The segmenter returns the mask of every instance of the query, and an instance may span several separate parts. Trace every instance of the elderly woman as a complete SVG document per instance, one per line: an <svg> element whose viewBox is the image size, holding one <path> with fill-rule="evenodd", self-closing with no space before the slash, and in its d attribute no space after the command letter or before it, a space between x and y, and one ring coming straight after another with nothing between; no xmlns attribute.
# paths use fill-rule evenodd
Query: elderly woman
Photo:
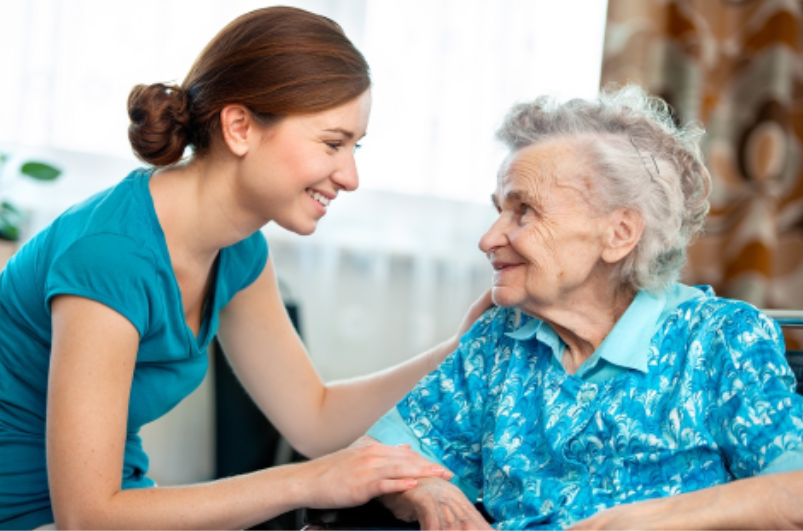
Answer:
<svg viewBox="0 0 803 531"><path fill-rule="evenodd" d="M793 394L794 379L785 358L779 326L747 303L716 297L710 287L691 288L677 282L690 240L701 230L709 205L710 178L697 147L701 130L675 127L665 103L632 86L605 92L595 101L574 100L560 104L545 98L514 107L498 134L511 150L500 170L493 203L500 215L479 243L494 269L493 298L498 307L487 312L462 339L459 348L362 438L392 444L405 443L456 473L452 481L424 478L414 490L385 497L385 502L399 518L420 520L424 527L487 528L472 504L481 492L485 507L500 529L583 527L638 528L747 528L803 526L803 437L803 397Z"/></svg>

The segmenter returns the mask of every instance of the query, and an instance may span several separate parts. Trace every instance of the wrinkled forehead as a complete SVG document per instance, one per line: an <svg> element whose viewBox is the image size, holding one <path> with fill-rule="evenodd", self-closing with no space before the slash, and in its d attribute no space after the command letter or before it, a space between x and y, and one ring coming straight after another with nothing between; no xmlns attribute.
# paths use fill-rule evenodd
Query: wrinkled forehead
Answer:
<svg viewBox="0 0 803 531"><path fill-rule="evenodd" d="M555 139L530 145L510 153L501 164L497 176L497 197L512 188L523 189L537 195L554 186L573 188L585 192L585 184L580 177L584 173L585 165L584 158L579 151L577 144L567 139Z"/></svg>

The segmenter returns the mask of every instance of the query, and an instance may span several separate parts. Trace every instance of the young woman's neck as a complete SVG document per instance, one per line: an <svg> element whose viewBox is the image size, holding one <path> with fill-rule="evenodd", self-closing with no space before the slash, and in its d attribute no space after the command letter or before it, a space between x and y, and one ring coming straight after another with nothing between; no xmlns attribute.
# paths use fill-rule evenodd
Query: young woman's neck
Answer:
<svg viewBox="0 0 803 531"><path fill-rule="evenodd" d="M220 249L241 241L263 226L266 220L249 219L238 207L234 190L237 180L237 161L229 161L218 157L208 156L156 171L151 179L150 188L156 212L172 255L179 254L181 258L195 262L206 262L214 259Z"/></svg>

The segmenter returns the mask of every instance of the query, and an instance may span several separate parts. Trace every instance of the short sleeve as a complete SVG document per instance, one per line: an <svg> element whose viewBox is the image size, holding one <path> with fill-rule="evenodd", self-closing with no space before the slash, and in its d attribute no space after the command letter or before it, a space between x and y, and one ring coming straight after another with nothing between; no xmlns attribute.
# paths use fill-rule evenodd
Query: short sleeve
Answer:
<svg viewBox="0 0 803 531"><path fill-rule="evenodd" d="M463 483L479 490L482 484L482 450L483 422L488 394L488 373L491 369L494 348L503 329L505 311L500 308L493 308L484 314L461 340L458 349L444 360L438 369L428 375L398 404L397 409L401 417L426 448L460 478Z"/></svg>
<svg viewBox="0 0 803 531"><path fill-rule="evenodd" d="M449 468L439 457L431 452L428 447L423 445L420 440L401 417L397 409L393 408L368 430L367 434L385 445L408 445L414 451L418 453L433 463ZM463 482L460 475L456 474L449 481L455 485L463 491L467 498L474 502L479 498L479 489Z"/></svg>
<svg viewBox="0 0 803 531"><path fill-rule="evenodd" d="M754 477L775 461L799 453L803 446L803 397L795 393L795 378L786 360L781 332L776 322L752 308L742 307L725 320L711 345L713 379L717 384L716 395L707 418L712 435L723 453L729 470L737 478Z"/></svg>
<svg viewBox="0 0 803 531"><path fill-rule="evenodd" d="M151 298L157 293L155 257L149 249L125 236L113 234L98 234L80 238L56 258L46 276L44 299L49 314L51 299L58 295L74 295L94 300L107 306L122 315L132 323L142 338L147 332L149 323L157 306Z"/></svg>
<svg viewBox="0 0 803 531"><path fill-rule="evenodd" d="M233 245L225 250L228 255L225 268L222 272L224 284L222 294L224 298L223 305L233 298L236 293L250 286L260 275L264 269L269 255L267 240L261 231L257 231L249 237Z"/></svg>

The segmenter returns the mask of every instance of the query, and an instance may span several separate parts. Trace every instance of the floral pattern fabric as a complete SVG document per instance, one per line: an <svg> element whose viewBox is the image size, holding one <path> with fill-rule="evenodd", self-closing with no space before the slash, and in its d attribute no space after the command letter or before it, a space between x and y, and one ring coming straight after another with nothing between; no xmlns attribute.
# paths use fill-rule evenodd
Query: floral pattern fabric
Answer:
<svg viewBox="0 0 803 531"><path fill-rule="evenodd" d="M499 529L562 528L614 505L689 492L758 474L778 457L803 450L803 398L793 392L795 380L784 357L783 339L776 323L748 304L716 297L708 287L704 296L684 302L661 324L649 347L648 371L630 370L595 384L569 374L551 361L552 348L536 339L517 340L505 335L523 328L531 318L512 309L494 308L485 314L462 340L460 347L396 406L399 414L426 449L460 477L460 481L482 491L484 504Z"/></svg>

